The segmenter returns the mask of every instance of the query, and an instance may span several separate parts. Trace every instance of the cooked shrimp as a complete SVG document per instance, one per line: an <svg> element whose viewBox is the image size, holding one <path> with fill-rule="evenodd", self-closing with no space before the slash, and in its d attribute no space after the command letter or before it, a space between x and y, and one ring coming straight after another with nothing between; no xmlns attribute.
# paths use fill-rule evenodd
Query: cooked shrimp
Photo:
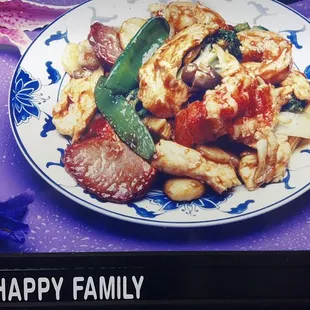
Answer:
<svg viewBox="0 0 310 310"><path fill-rule="evenodd" d="M215 31L219 28L226 28L227 26L225 20L216 12L198 2L196 4L189 2L183 2L173 2L167 5L158 4L156 3L149 6L149 9L154 16L163 16L168 21L171 28L171 34L173 35L181 31L185 28L194 24L204 24L210 28L214 28Z"/></svg>
<svg viewBox="0 0 310 310"><path fill-rule="evenodd" d="M241 43L241 49L243 56L243 65L260 77L267 83L278 84L285 80L289 73L293 65L292 48L292 44L279 34L273 32L256 29L250 29L252 30L240 31L237 35Z"/></svg>
<svg viewBox="0 0 310 310"><path fill-rule="evenodd" d="M209 184L216 192L221 193L230 188L241 184L237 176L233 167L229 164L222 164L206 159L197 151L183 146L171 141L160 140L160 141L156 146L156 153L152 162L152 166L159 170L172 175L187 177L198 180Z"/></svg>

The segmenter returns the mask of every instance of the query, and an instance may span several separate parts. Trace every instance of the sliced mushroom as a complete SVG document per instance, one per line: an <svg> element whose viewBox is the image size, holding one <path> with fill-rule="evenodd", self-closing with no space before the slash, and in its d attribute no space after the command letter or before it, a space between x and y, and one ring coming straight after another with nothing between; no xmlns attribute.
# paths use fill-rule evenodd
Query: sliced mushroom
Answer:
<svg viewBox="0 0 310 310"><path fill-rule="evenodd" d="M187 53L183 60L183 64L186 65L192 62L197 58L201 51L202 47L201 45L197 46L196 46Z"/></svg>
<svg viewBox="0 0 310 310"><path fill-rule="evenodd" d="M184 66L181 76L181 79L189 86L190 86L192 91L205 91L210 89L214 89L215 87L221 83L221 76L212 68L208 66L209 67L201 67L194 63L190 63Z"/></svg>

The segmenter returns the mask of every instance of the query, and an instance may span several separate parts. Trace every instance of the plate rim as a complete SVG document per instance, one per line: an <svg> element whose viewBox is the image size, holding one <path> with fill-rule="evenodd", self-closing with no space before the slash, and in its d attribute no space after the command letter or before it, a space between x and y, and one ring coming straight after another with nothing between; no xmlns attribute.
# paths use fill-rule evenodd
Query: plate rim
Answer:
<svg viewBox="0 0 310 310"><path fill-rule="evenodd" d="M242 221L255 217L274 210L291 202L299 197L310 189L310 181L305 185L295 192L280 200L262 208L259 210L254 210L246 214L242 214L236 215L230 218L223 219L209 220L190 222L177 222L165 221L143 218L144 217L139 218L112 211L96 205L79 197L63 188L50 177L44 173L31 157L23 144L17 131L17 127L14 123L11 103L13 91L12 87L17 74L26 55L39 38L55 23L66 15L89 2L93 0L86 0L64 13L57 18L42 30L30 44L22 55L17 64L9 86L8 107L8 112L11 129L16 142L25 159L40 177L57 191L69 199L80 205L98 213L128 222L150 226L180 228L188 228L216 226ZM282 6L303 19L310 25L310 20L294 9L276 0L271 0L276 4ZM108 204L111 202L105 202Z"/></svg>

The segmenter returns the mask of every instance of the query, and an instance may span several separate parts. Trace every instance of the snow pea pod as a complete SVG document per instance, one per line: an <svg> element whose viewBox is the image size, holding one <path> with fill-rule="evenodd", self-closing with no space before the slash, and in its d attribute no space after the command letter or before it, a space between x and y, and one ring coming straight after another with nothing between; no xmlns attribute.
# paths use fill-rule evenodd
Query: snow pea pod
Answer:
<svg viewBox="0 0 310 310"><path fill-rule="evenodd" d="M169 35L169 26L166 20L160 17L156 17L149 20L138 32L130 42L113 67L108 78L102 77L98 80L95 90L95 98L97 106L100 111L106 118L117 134L132 150L145 159L149 160L155 152L155 146L152 138L149 132L133 108L127 101L125 97L129 92L138 87L138 73L140 68L147 59L151 57L154 53L165 41Z"/></svg>
<svg viewBox="0 0 310 310"><path fill-rule="evenodd" d="M114 129L120 139L132 149L137 154L148 161L155 152L155 148L153 140L149 132L134 109L127 101L125 97L121 95L116 95L112 93L112 91L104 87L99 80L96 89L96 100L100 100L105 106L103 114L109 123Z"/></svg>
<svg viewBox="0 0 310 310"><path fill-rule="evenodd" d="M148 20L140 29L132 39L127 46L114 65L109 75L105 87L111 89L114 93L126 95L132 90L138 87L138 73L143 63L147 61L164 42L168 38L170 29L168 22L163 17L156 17Z"/></svg>

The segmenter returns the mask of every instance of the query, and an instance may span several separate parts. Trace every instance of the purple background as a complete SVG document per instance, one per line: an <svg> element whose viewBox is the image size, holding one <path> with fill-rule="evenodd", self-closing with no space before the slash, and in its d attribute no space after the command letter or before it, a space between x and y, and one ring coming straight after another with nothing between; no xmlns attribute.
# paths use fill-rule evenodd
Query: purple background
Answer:
<svg viewBox="0 0 310 310"><path fill-rule="evenodd" d="M24 158L17 145L11 132L7 110L7 104L10 81L20 56L15 48L1 46L0 51L0 66L1 70L0 79L0 201L30 188L36 192L35 202L29 208L29 212L24 221L30 225L30 232L24 245L18 245L11 243L0 243L0 252L63 252L118 251L135 251L212 250L310 250L310 192L295 200L294 202L259 217L238 223L208 228L182 229L160 228L128 223L98 214L70 201L48 185L30 166ZM303 0L291 6L309 18L310 14L310 0ZM44 0L39 3L68 5L81 3L81 0ZM31 39L38 33L30 33Z"/></svg>

